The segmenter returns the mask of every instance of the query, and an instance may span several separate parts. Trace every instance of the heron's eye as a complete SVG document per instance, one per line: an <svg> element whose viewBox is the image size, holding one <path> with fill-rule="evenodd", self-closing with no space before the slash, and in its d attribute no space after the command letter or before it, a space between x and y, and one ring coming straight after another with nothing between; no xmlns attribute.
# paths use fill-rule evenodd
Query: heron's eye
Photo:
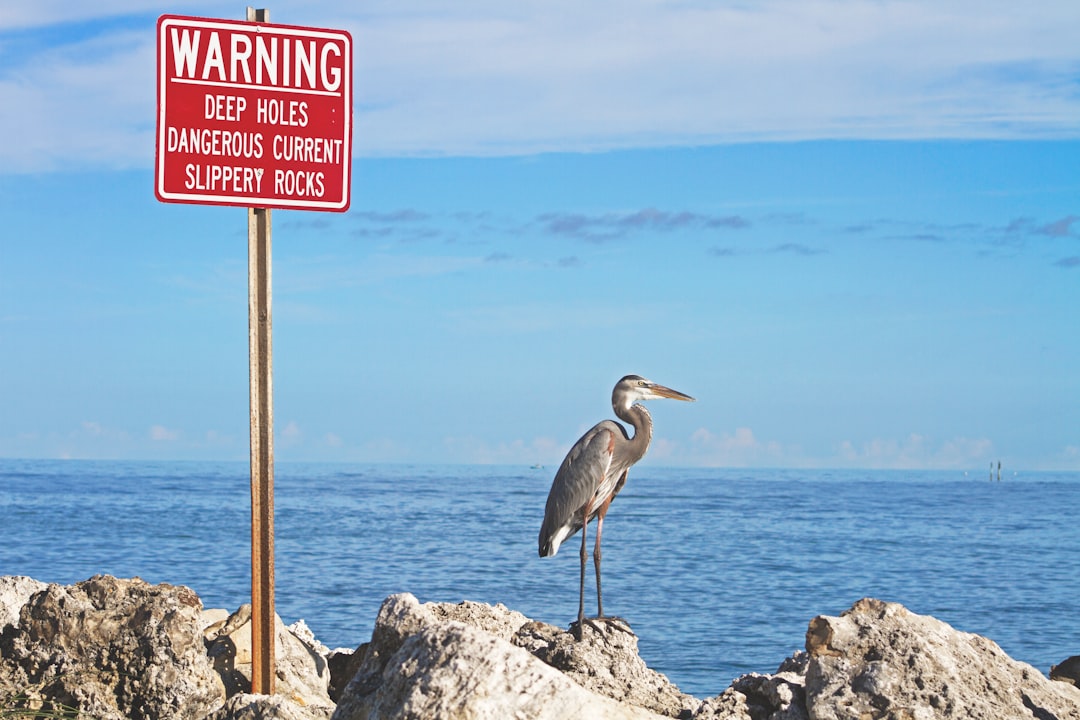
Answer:
<svg viewBox="0 0 1080 720"><path fill-rule="evenodd" d="M639 387L644 387L648 384L644 381L639 381L638 383Z"/></svg>

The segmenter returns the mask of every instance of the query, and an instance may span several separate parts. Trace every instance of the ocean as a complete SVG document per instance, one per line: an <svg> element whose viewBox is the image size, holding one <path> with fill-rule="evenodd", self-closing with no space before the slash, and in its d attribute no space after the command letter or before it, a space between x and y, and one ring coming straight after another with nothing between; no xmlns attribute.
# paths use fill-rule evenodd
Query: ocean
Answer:
<svg viewBox="0 0 1080 720"><path fill-rule="evenodd" d="M1080 473L1004 473L999 483L987 472L673 469L637 467L607 516L603 535L605 611L625 618L635 630L643 659L687 692L702 698L720 693L741 673L774 671L783 659L803 646L807 623L817 614L837 615L863 596L892 601L994 640L1009 654L1042 670L1080 652L1076 600L1080 595ZM576 616L579 535L567 541L554 559L537 557L537 536L554 467L279 464L275 468L276 608L287 624L302 617L325 645L352 648L368 640L381 602L390 594L409 591L422 601L502 603L532 618L566 627ZM209 607L235 609L250 598L250 495L247 463L59 461L0 459L0 575L23 575L67 585L100 573L190 586ZM586 587L586 612L596 613L591 566Z"/></svg>

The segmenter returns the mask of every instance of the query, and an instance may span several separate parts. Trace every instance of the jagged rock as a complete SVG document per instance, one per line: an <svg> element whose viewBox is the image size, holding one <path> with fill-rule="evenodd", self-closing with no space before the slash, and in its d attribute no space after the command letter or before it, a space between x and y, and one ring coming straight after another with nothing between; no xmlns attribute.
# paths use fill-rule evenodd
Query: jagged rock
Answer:
<svg viewBox="0 0 1080 720"><path fill-rule="evenodd" d="M555 718L603 717L622 718L658 718L648 710L598 694L537 658L530 650L553 647L557 635L571 635L551 626L531 622L524 616L500 605L431 603L421 604L409 593L389 597L381 606L370 644L366 646L360 668L340 698L335 720L372 720L382 718L459 716L482 718L524 717ZM608 668L618 665L609 661Z"/></svg>
<svg viewBox="0 0 1080 720"><path fill-rule="evenodd" d="M354 650L338 649L331 651L327 657L327 661L330 673L330 681L328 689L329 696L334 703L338 702L346 686L359 670L368 649L368 643L363 643Z"/></svg>
<svg viewBox="0 0 1080 720"><path fill-rule="evenodd" d="M295 630L286 627L279 616L275 616L275 647L276 693L303 707L324 708L327 716L332 712L333 702L328 693L330 674L325 655L327 651L302 622L294 623ZM223 680L228 697L251 690L251 606L246 604L220 624L207 628L208 653Z"/></svg>
<svg viewBox="0 0 1080 720"><path fill-rule="evenodd" d="M426 604L436 619L458 621L509 641L522 626L532 621L521 613L509 609L501 603L494 605L470 601L464 601L460 603L430 603Z"/></svg>
<svg viewBox="0 0 1080 720"><path fill-rule="evenodd" d="M537 720L559 720L573 718L610 718L614 720L659 720L660 716L634 706L620 703L586 690L524 650L498 637L456 621L439 621L406 638L384 666L378 682L368 686L349 685L334 715L334 720L376 720L395 718L422 720L457 717L479 720L502 720L506 718L529 718Z"/></svg>
<svg viewBox="0 0 1080 720"><path fill-rule="evenodd" d="M0 636L0 697L7 697L9 706L48 711L71 709L102 720L137 718L199 720L225 700L224 686L206 654L202 633L202 606L197 594L185 587L164 584L153 586L139 579L121 580L107 576L97 576L71 586L49 585L32 595L21 609L18 626L9 625Z"/></svg>
<svg viewBox="0 0 1080 720"><path fill-rule="evenodd" d="M228 610L220 608L215 608L211 609L204 609L202 613L202 621L204 628L204 639L208 644L212 642L218 632L231 615Z"/></svg>
<svg viewBox="0 0 1080 720"><path fill-rule="evenodd" d="M736 679L726 691L718 696L705 701L694 716L694 720L808 720L809 716L805 702L805 675L808 659L807 653L798 653L793 657L786 659L775 675L748 674Z"/></svg>
<svg viewBox="0 0 1080 720"><path fill-rule="evenodd" d="M697 711L702 701L681 691L663 675L647 667L639 655L637 638L625 623L611 622L594 625L584 624L581 640L577 640L572 633L544 623L530 622L520 627L513 639L514 644L521 646L547 664L565 674L579 685L604 696L670 717L689 718Z"/></svg>
<svg viewBox="0 0 1080 720"><path fill-rule="evenodd" d="M18 625L20 611L33 594L45 588L46 583L24 576L2 576L0 580L0 634L9 625Z"/></svg>
<svg viewBox="0 0 1080 720"><path fill-rule="evenodd" d="M300 619L286 627L288 631L314 652L325 659L331 652L330 649L318 640L311 629L307 625L304 619Z"/></svg>
<svg viewBox="0 0 1080 720"><path fill-rule="evenodd" d="M806 676L806 702L809 718L948 720L955 718L1034 718L1038 720L1075 720L1080 718L1080 688L1050 680L1033 667L1009 658L996 643L977 635L961 632L932 617L916 615L898 604L864 598L839 617L818 616L810 622L805 645L810 656Z"/></svg>
<svg viewBox="0 0 1080 720"><path fill-rule="evenodd" d="M1064 682L1075 686L1080 684L1080 655L1076 655L1068 658L1060 664L1053 665L1050 670L1049 677L1053 680Z"/></svg>
<svg viewBox="0 0 1080 720"><path fill-rule="evenodd" d="M306 707L278 695L271 696L240 693L229 698L223 706L206 717L205 720L327 720L332 714L333 707Z"/></svg>
<svg viewBox="0 0 1080 720"><path fill-rule="evenodd" d="M1080 690L1069 682L1080 660L1072 657L1052 669L1053 682L1029 665L1012 660L993 642L893 604L865 598L838 617L818 616L809 623L805 652L787 659L773 675L745 674L719 695L703 701L685 694L641 661L633 632L614 623L585 627L580 642L564 629L533 621L501 605L421 603L409 594L391 596L381 606L371 640L353 651L328 651L301 621L287 629L277 618L277 696L250 695L250 611L202 611L200 599L188 588L99 576L72 586L46 585L28 578L0 578L0 715L27 710L113 720L124 717L171 720L328 720L440 719L579 718L722 720L951 720L955 718L1080 720Z"/></svg>

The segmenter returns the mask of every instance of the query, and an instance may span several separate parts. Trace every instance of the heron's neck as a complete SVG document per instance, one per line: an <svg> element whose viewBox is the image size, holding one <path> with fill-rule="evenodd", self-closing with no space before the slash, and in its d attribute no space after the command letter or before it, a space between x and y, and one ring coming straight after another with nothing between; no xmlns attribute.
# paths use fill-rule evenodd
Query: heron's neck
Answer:
<svg viewBox="0 0 1080 720"><path fill-rule="evenodd" d="M634 404L627 407L614 407L615 412L618 417L632 425L635 431L629 442L629 450L635 462L645 455L651 442L653 427L651 416L644 406L640 404Z"/></svg>

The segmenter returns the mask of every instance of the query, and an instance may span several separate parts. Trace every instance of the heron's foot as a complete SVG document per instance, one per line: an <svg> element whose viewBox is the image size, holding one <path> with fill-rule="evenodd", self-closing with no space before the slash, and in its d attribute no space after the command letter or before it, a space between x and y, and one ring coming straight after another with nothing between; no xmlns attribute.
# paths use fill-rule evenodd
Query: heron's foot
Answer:
<svg viewBox="0 0 1080 720"><path fill-rule="evenodd" d="M583 626L588 625L600 634L605 636L609 628L633 635L634 634L628 622L620 616L603 616L589 617L581 618L571 624L569 629L574 635L576 640L580 641L583 636Z"/></svg>
<svg viewBox="0 0 1080 720"><path fill-rule="evenodd" d="M591 619L595 623L599 623L609 628L633 635L634 634L627 620L618 616L613 616L601 615Z"/></svg>

